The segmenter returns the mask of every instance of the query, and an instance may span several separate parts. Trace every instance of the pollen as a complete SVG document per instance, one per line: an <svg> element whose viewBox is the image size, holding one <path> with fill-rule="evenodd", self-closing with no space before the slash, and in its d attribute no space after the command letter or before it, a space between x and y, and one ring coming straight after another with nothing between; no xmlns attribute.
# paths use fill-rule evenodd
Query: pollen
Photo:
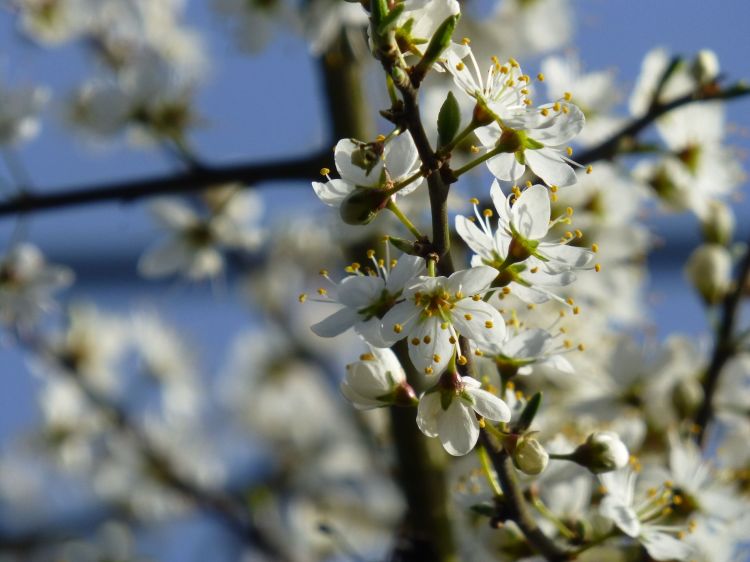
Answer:
<svg viewBox="0 0 750 562"><path fill-rule="evenodd" d="M571 101L572 98L572 94L569 92L565 92L563 98L567 101Z"/></svg>
<svg viewBox="0 0 750 562"><path fill-rule="evenodd" d="M422 340L424 343L425 344L430 344L431 342L431 338L429 335L425 335Z"/></svg>
<svg viewBox="0 0 750 562"><path fill-rule="evenodd" d="M529 90L526 88L522 88L520 92L524 95L528 95L529 94Z"/></svg>
<svg viewBox="0 0 750 562"><path fill-rule="evenodd" d="M393 259L390 261L390 265L391 269L395 268L398 262L398 260L397 259Z"/></svg>
<svg viewBox="0 0 750 562"><path fill-rule="evenodd" d="M329 173L330 175L330 169L325 167L324 167L320 169L320 175L325 176L327 176Z"/></svg>
<svg viewBox="0 0 750 562"><path fill-rule="evenodd" d="M361 268L361 264L357 262L352 262L350 265L350 266L353 271L357 271Z"/></svg>
<svg viewBox="0 0 750 562"><path fill-rule="evenodd" d="M593 243L591 247L591 249L593 253L597 253L599 250L599 248L598 244L594 243Z"/></svg>
<svg viewBox="0 0 750 562"><path fill-rule="evenodd" d="M327 295L327 291L326 289L321 287L317 289L317 293L322 296L323 296Z"/></svg>
<svg viewBox="0 0 750 562"><path fill-rule="evenodd" d="M578 306L574 306L572 310L574 315L578 315L580 312L580 308Z"/></svg>
<svg viewBox="0 0 750 562"><path fill-rule="evenodd" d="M360 355L359 359L362 361L371 361L375 360L375 356L373 354L369 353L365 353Z"/></svg>
<svg viewBox="0 0 750 562"><path fill-rule="evenodd" d="M439 363L441 360L441 358L439 354L434 354L433 356L433 360L435 363Z"/></svg>
<svg viewBox="0 0 750 562"><path fill-rule="evenodd" d="M569 349L573 347L571 340L564 340L563 345L566 349Z"/></svg>
<svg viewBox="0 0 750 562"><path fill-rule="evenodd" d="M502 293L505 295L509 294L511 291L510 287L506 287L508 286L502 288Z"/></svg>
<svg viewBox="0 0 750 562"><path fill-rule="evenodd" d="M559 112L561 108L561 106L559 102L555 102L553 105L553 110L557 112Z"/></svg>
<svg viewBox="0 0 750 562"><path fill-rule="evenodd" d="M454 336L450 336L449 339L449 343L453 345L455 345L457 341L455 337Z"/></svg>
<svg viewBox="0 0 750 562"><path fill-rule="evenodd" d="M536 77L538 81L543 82L544 82L545 78L543 73L538 73Z"/></svg>
<svg viewBox="0 0 750 562"><path fill-rule="evenodd" d="M531 267L530 272L533 274L538 272L540 267L536 266L532 268Z"/></svg>
<svg viewBox="0 0 750 562"><path fill-rule="evenodd" d="M479 423L480 428L484 428L486 424L485 419L480 417L478 420L478 425Z"/></svg>
<svg viewBox="0 0 750 562"><path fill-rule="evenodd" d="M455 295L455 299L458 300L460 300L464 298L464 297L463 293L459 290L460 291L456 291Z"/></svg>
<svg viewBox="0 0 750 562"><path fill-rule="evenodd" d="M482 351L480 350L476 350L474 353L476 356L481 357L484 355Z"/></svg>
<svg viewBox="0 0 750 562"><path fill-rule="evenodd" d="M476 302L480 301L482 297L480 295L476 294L472 296L471 299Z"/></svg>
<svg viewBox="0 0 750 562"><path fill-rule="evenodd" d="M447 322L442 322L440 326L442 330L447 330L449 326L449 323ZM452 309L452 306L451 307Z"/></svg>
<svg viewBox="0 0 750 562"><path fill-rule="evenodd" d="M589 174L591 174L593 171L593 167L592 165L588 165L586 169L586 173Z"/></svg>
<svg viewBox="0 0 750 562"><path fill-rule="evenodd" d="M479 199L475 197L474 197L470 199L469 202L474 205L478 205L479 203Z"/></svg>
<svg viewBox="0 0 750 562"><path fill-rule="evenodd" d="M556 193L558 190L558 186L554 184L553 184L549 186L551 193Z"/></svg>
<svg viewBox="0 0 750 562"><path fill-rule="evenodd" d="M485 217L489 217L488 218L493 216L493 211L490 209L484 209L483 214Z"/></svg>
<svg viewBox="0 0 750 562"><path fill-rule="evenodd" d="M462 62L460 62L455 65L455 66L458 71L460 71L464 70L465 66Z"/></svg>
<svg viewBox="0 0 750 562"><path fill-rule="evenodd" d="M562 111L564 114L568 114L569 112L569 108L566 104L565 106L562 106Z"/></svg>
<svg viewBox="0 0 750 562"><path fill-rule="evenodd" d="M511 66L512 67L517 68L519 67L519 63L513 58L510 58L509 61L508 61Z"/></svg>
<svg viewBox="0 0 750 562"><path fill-rule="evenodd" d="M304 303L307 299L307 294L303 293L302 293L298 296L298 300L300 303Z"/></svg>
<svg viewBox="0 0 750 562"><path fill-rule="evenodd" d="M577 345L578 350L582 352L585 351L585 345L583 343L579 343L578 347Z"/></svg>
<svg viewBox="0 0 750 562"><path fill-rule="evenodd" d="M425 368L424 371L425 374L429 375L433 374L433 368L429 366Z"/></svg>
<svg viewBox="0 0 750 562"><path fill-rule="evenodd" d="M525 183L526 188L528 188L532 187L533 183L529 180L528 179Z"/></svg>
<svg viewBox="0 0 750 562"><path fill-rule="evenodd" d="M486 321L485 322L485 327L488 329L490 329L494 327L494 325L492 321L488 320Z"/></svg>
<svg viewBox="0 0 750 562"><path fill-rule="evenodd" d="M565 302L571 306L573 306L575 303L574 299L572 297L568 297Z"/></svg>
<svg viewBox="0 0 750 562"><path fill-rule="evenodd" d="M570 240L571 239L574 237L573 233L569 231L566 231L564 234L564 239Z"/></svg>
<svg viewBox="0 0 750 562"><path fill-rule="evenodd" d="M464 316L465 320L469 321L473 318L471 314L467 313Z"/></svg>
<svg viewBox="0 0 750 562"><path fill-rule="evenodd" d="M521 76L520 79L521 80L527 83L530 81L530 76L525 74Z"/></svg>
<svg viewBox="0 0 750 562"><path fill-rule="evenodd" d="M570 146L569 145L566 149L566 152L569 157L573 155L573 148Z"/></svg>
<svg viewBox="0 0 750 562"><path fill-rule="evenodd" d="M370 259L374 258L375 254L375 250L371 249L368 249L366 253L366 254L369 260Z"/></svg>
<svg viewBox="0 0 750 562"><path fill-rule="evenodd" d="M530 106L531 104L532 106L533 102L530 98L527 98L523 100L523 103Z"/></svg>
<svg viewBox="0 0 750 562"><path fill-rule="evenodd" d="M417 346L419 345L421 340L419 338L415 337L411 339L411 341L412 345Z"/></svg>
<svg viewBox="0 0 750 562"><path fill-rule="evenodd" d="M549 110L546 108L542 108L540 111L541 114L545 117L547 117L549 114Z"/></svg>
<svg viewBox="0 0 750 562"><path fill-rule="evenodd" d="M467 364L468 362L468 358L462 355L460 355L457 361L459 365L463 366Z"/></svg>
<svg viewBox="0 0 750 562"><path fill-rule="evenodd" d="M394 332L397 333L401 333L403 329L402 325L400 324L394 324L393 329Z"/></svg>
<svg viewBox="0 0 750 562"><path fill-rule="evenodd" d="M583 232L579 229L575 229L574 232L577 238L583 238Z"/></svg>
<svg viewBox="0 0 750 562"><path fill-rule="evenodd" d="M597 263L596 263L594 267L595 271L597 273L601 271L601 264Z"/></svg>
<svg viewBox="0 0 750 562"><path fill-rule="evenodd" d="M467 37L463 37L461 41L462 44L468 46L471 42L471 40Z"/></svg>

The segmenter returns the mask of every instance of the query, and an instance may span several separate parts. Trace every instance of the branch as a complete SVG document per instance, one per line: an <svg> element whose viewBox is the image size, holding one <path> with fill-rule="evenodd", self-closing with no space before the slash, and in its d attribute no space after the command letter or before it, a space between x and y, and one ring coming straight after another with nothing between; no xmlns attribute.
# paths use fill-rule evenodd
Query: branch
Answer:
<svg viewBox="0 0 750 562"><path fill-rule="evenodd" d="M703 90L682 96L664 104L658 103L652 104L648 112L639 118L635 119L600 144L582 153L576 157L576 161L582 165L587 165L600 160L608 160L614 157L631 143L637 135L660 117L670 111L694 102L717 100L726 100L750 94L750 87L739 83L724 89Z"/></svg>
<svg viewBox="0 0 750 562"><path fill-rule="evenodd" d="M737 273L733 290L722 301L721 318L717 330L712 356L702 382L704 396L702 405L695 417L695 438L697 442L705 444L706 429L714 414L713 398L717 388L720 375L725 365L737 352L734 336L738 313L746 285L750 277L750 246L748 246Z"/></svg>
<svg viewBox="0 0 750 562"><path fill-rule="evenodd" d="M245 163L223 166L203 166L181 173L164 175L136 180L129 180L81 188L77 187L42 194L22 193L0 203L0 217L110 201L130 202L138 199L162 195L193 192L220 186L227 183L238 182L249 186L262 182L293 180L308 180L317 176L320 169L331 162L331 150L325 149L302 157L263 163Z"/></svg>
<svg viewBox="0 0 750 562"><path fill-rule="evenodd" d="M569 553L544 534L529 511L523 492L518 482L511 458L504 449L497 451L486 432L482 430L481 439L483 445L488 452L494 468L498 475L503 493L504 505L507 509L506 517L516 523L529 543L536 551L550 562L562 562L570 559Z"/></svg>

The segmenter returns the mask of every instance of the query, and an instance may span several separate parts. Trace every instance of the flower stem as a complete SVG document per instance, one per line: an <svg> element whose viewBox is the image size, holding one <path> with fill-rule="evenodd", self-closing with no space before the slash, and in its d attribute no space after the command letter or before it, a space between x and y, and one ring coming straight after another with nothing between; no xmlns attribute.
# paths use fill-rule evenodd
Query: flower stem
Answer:
<svg viewBox="0 0 750 562"><path fill-rule="evenodd" d="M389 200L387 207L400 221L409 231L414 237L422 240L423 236L416 227L404 213L400 209L393 200Z"/></svg>
<svg viewBox="0 0 750 562"><path fill-rule="evenodd" d="M552 512L549 509L538 496L534 495L532 499L532 504L539 513L546 519L553 523L560 533L569 540L574 540L577 538L574 532L573 532Z"/></svg>
<svg viewBox="0 0 750 562"><path fill-rule="evenodd" d="M492 491L495 496L502 496L503 493L497 478L486 450L483 446L478 446L476 450L479 457L480 463L488 483Z"/></svg>
<svg viewBox="0 0 750 562"><path fill-rule="evenodd" d="M461 167L453 171L454 176L457 178L469 171L480 164L501 153L505 151L498 148L494 148L483 155Z"/></svg>

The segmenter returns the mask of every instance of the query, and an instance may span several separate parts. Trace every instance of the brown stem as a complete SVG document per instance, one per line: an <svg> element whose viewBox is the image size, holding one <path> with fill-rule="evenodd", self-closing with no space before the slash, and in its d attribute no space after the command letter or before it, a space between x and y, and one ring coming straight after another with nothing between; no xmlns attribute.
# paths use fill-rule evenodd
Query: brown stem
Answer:
<svg viewBox="0 0 750 562"><path fill-rule="evenodd" d="M498 475L503 493L504 505L507 511L504 515L517 524L532 547L550 562L560 562L570 559L569 553L544 534L537 524L530 512L521 487L516 476L512 461L507 452L503 449L497 450L486 432L482 430L481 441L488 452L494 468Z"/></svg>
<svg viewBox="0 0 750 562"><path fill-rule="evenodd" d="M737 272L733 289L727 294L722 303L720 322L717 329L711 360L702 381L704 400L695 417L694 423L696 428L695 437L698 443L705 443L706 429L714 414L713 398L716 391L721 373L725 365L735 354L737 350L734 336L738 313L747 283L750 278L750 247L748 247Z"/></svg>

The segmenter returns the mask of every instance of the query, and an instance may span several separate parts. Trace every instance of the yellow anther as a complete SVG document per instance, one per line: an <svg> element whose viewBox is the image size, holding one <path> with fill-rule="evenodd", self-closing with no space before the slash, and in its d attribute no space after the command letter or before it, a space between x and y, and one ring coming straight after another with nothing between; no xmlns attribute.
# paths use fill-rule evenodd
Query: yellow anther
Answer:
<svg viewBox="0 0 750 562"><path fill-rule="evenodd" d="M382 134L380 134L376 136L376 142L382 142L386 140L386 137Z"/></svg>
<svg viewBox="0 0 750 562"><path fill-rule="evenodd" d="M573 155L573 148L570 146L569 145L566 149L567 154L569 157Z"/></svg>
<svg viewBox="0 0 750 562"><path fill-rule="evenodd" d="M464 298L464 297L463 293L459 290L460 291L456 291L455 295L455 299L458 300L460 300Z"/></svg>
<svg viewBox="0 0 750 562"><path fill-rule="evenodd" d="M601 271L601 264L597 263L596 263L594 267L595 271L597 273Z"/></svg>
<svg viewBox="0 0 750 562"><path fill-rule="evenodd" d="M583 236L583 232L579 229L575 229L574 232L577 238L582 238Z"/></svg>
<svg viewBox="0 0 750 562"><path fill-rule="evenodd" d="M327 291L326 289L321 287L317 289L317 293L322 296L323 296L327 295Z"/></svg>
<svg viewBox="0 0 750 562"><path fill-rule="evenodd" d="M578 315L580 312L580 308L578 306L574 306L572 310L574 315Z"/></svg>
<svg viewBox="0 0 750 562"><path fill-rule="evenodd" d="M555 102L553 105L553 109L555 112L559 112L561 108L561 106L559 102Z"/></svg>
<svg viewBox="0 0 750 562"><path fill-rule="evenodd" d="M455 345L457 341L455 337L454 336L450 336L449 339L449 343L453 345Z"/></svg>
<svg viewBox="0 0 750 562"><path fill-rule="evenodd" d="M526 306L526 307L528 310L532 310L535 309L535 304L531 303L528 303Z"/></svg>
<svg viewBox="0 0 750 562"><path fill-rule="evenodd" d="M473 353L477 356L480 357L484 355L482 351L481 350L477 350Z"/></svg>
<svg viewBox="0 0 750 562"><path fill-rule="evenodd" d="M375 360L375 356L373 354L369 353L365 353L360 355L359 359L362 361L371 361Z"/></svg>
<svg viewBox="0 0 750 562"><path fill-rule="evenodd" d="M577 345L578 350L582 352L585 351L585 345L583 343L579 343L578 347Z"/></svg>
<svg viewBox="0 0 750 562"><path fill-rule="evenodd" d="M545 79L544 74L540 72L541 73L538 73L536 77L538 81L543 82Z"/></svg>
<svg viewBox="0 0 750 562"><path fill-rule="evenodd" d="M519 67L519 63L513 58L509 58L509 60L508 61L511 66L512 67L517 68Z"/></svg>
<svg viewBox="0 0 750 562"><path fill-rule="evenodd" d="M565 92L563 98L567 101L571 101L572 98L572 94L569 92Z"/></svg>
<svg viewBox="0 0 750 562"><path fill-rule="evenodd" d="M473 317L472 316L470 313L466 313L464 316L465 320L469 321L472 320Z"/></svg>
<svg viewBox="0 0 750 562"><path fill-rule="evenodd" d="M468 358L462 355L460 355L457 361L459 365L463 366L467 364L468 362Z"/></svg>
<svg viewBox="0 0 750 562"><path fill-rule="evenodd" d="M440 355L436 354L433 355L433 360L435 363L439 363L441 360L441 359Z"/></svg>
<svg viewBox="0 0 750 562"><path fill-rule="evenodd" d="M525 184L526 188L528 188L532 187L533 183L529 180L526 180Z"/></svg>
<svg viewBox="0 0 750 562"><path fill-rule="evenodd" d="M647 497L652 498L654 498L657 494L657 489L653 487L649 487L647 491Z"/></svg>
<svg viewBox="0 0 750 562"><path fill-rule="evenodd" d="M320 175L325 176L327 176L329 173L330 175L330 169L325 167L324 167L320 169Z"/></svg>
<svg viewBox="0 0 750 562"><path fill-rule="evenodd" d="M480 150L477 146L473 145L470 147L470 151L475 154L479 152L480 152Z"/></svg>
<svg viewBox="0 0 750 562"><path fill-rule="evenodd" d="M530 94L529 93L529 90L526 88L524 88L520 90L521 94L526 95Z"/></svg>
<svg viewBox="0 0 750 562"><path fill-rule="evenodd" d="M565 302L571 306L573 306L575 303L574 299L572 297L568 297Z"/></svg>
<svg viewBox="0 0 750 562"><path fill-rule="evenodd" d="M471 299L476 302L480 301L482 298L480 295L476 294L472 296Z"/></svg>
<svg viewBox="0 0 750 562"><path fill-rule="evenodd" d="M368 250L367 250L366 254L368 258L368 259L372 259L375 255L375 250L371 249L370 249Z"/></svg>
<svg viewBox="0 0 750 562"><path fill-rule="evenodd" d="M541 114L545 117L547 117L549 114L549 110L546 108L542 108L540 111Z"/></svg>
<svg viewBox="0 0 750 562"><path fill-rule="evenodd" d="M668 507L666 507L661 511L661 515L665 517L671 515L673 512L672 508Z"/></svg>
<svg viewBox="0 0 750 562"><path fill-rule="evenodd" d="M324 276L322 277L326 277L329 275L329 271L326 269L320 269L319 271L319 275Z"/></svg>
<svg viewBox="0 0 750 562"><path fill-rule="evenodd" d="M597 243L593 243L591 246L591 249L593 253L597 253L599 251L599 247Z"/></svg>
<svg viewBox="0 0 750 562"><path fill-rule="evenodd" d="M486 425L485 419L481 417L477 420L480 427L480 428L484 428Z"/></svg>
<svg viewBox="0 0 750 562"><path fill-rule="evenodd" d="M567 329L565 326L561 326L559 329L559 332L563 334L567 333L568 330Z"/></svg>
<svg viewBox="0 0 750 562"><path fill-rule="evenodd" d="M393 329L394 332L397 333L401 333L403 329L402 325L398 324L394 324Z"/></svg>
<svg viewBox="0 0 750 562"><path fill-rule="evenodd" d="M440 328L443 330L447 330L450 324L447 322L443 322L442 324L441 322ZM451 309L456 305L450 304L449 307Z"/></svg>
<svg viewBox="0 0 750 562"><path fill-rule="evenodd" d="M566 209L566 214L567 216L571 216L574 214L574 210L572 207L568 206Z"/></svg>
<svg viewBox="0 0 750 562"><path fill-rule="evenodd" d="M509 294L511 291L510 287L506 287L508 286L504 287L503 287L501 291L505 295Z"/></svg>
<svg viewBox="0 0 750 562"><path fill-rule="evenodd" d="M572 232L568 231L567 230L564 234L564 238L567 239L572 239L574 236Z"/></svg>
<svg viewBox="0 0 750 562"><path fill-rule="evenodd" d="M592 165L588 165L586 169L586 173L589 174L591 174L593 171L593 167Z"/></svg>
<svg viewBox="0 0 750 562"><path fill-rule="evenodd" d="M411 341L412 345L417 346L419 345L421 340L419 338L415 337L411 339Z"/></svg>
<svg viewBox="0 0 750 562"><path fill-rule="evenodd" d="M515 384L513 381L509 381L506 385L507 389L511 391L513 391L515 388Z"/></svg>
<svg viewBox="0 0 750 562"><path fill-rule="evenodd" d="M680 540L682 540L686 537L686 533L683 531L679 531L676 533L676 537Z"/></svg>
<svg viewBox="0 0 750 562"><path fill-rule="evenodd" d="M554 194L555 192L556 194L558 190L558 186L554 184L553 184L549 186L550 191Z"/></svg>
<svg viewBox="0 0 750 562"><path fill-rule="evenodd" d="M525 98L523 101L524 104L529 106L533 104L533 103L532 99L528 98Z"/></svg>
<svg viewBox="0 0 750 562"><path fill-rule="evenodd" d="M429 335L425 335L422 340L424 344L430 344L431 342L431 338Z"/></svg>
<svg viewBox="0 0 750 562"><path fill-rule="evenodd" d="M572 341L566 339L565 341L564 339L563 346L567 349L569 349L573 347Z"/></svg>
<svg viewBox="0 0 750 562"><path fill-rule="evenodd" d="M469 202L474 205L478 205L479 203L479 202L478 198L474 197L470 199Z"/></svg>
<svg viewBox="0 0 750 562"><path fill-rule="evenodd" d="M527 83L530 81L530 76L526 74L523 74L519 79Z"/></svg>
<svg viewBox="0 0 750 562"><path fill-rule="evenodd" d="M390 267L391 269L395 268L398 262L398 260L396 259L392 259L390 262Z"/></svg>
<svg viewBox="0 0 750 562"><path fill-rule="evenodd" d="M530 273L534 274L538 272L540 267L536 266L530 269Z"/></svg>
<svg viewBox="0 0 750 562"><path fill-rule="evenodd" d="M460 62L455 65L455 66L458 71L460 71L464 70L465 66L463 62Z"/></svg>
<svg viewBox="0 0 750 562"><path fill-rule="evenodd" d="M564 114L568 114L569 112L569 107L567 106L562 106L562 111Z"/></svg>
<svg viewBox="0 0 750 562"><path fill-rule="evenodd" d="M462 44L468 46L471 42L471 40L467 37L463 37L461 41Z"/></svg>
<svg viewBox="0 0 750 562"><path fill-rule="evenodd" d="M677 494L672 498L672 502L676 505L678 506L682 504L683 502L684 501L682 496L678 494Z"/></svg>
<svg viewBox="0 0 750 562"><path fill-rule="evenodd" d="M433 374L433 370L431 366L430 368L429 366L425 368L424 371L425 374L429 375Z"/></svg>
<svg viewBox="0 0 750 562"><path fill-rule="evenodd" d="M385 260L383 258L379 258L377 261L378 265L380 268L384 268L385 264Z"/></svg>
<svg viewBox="0 0 750 562"><path fill-rule="evenodd" d="M304 303L307 299L307 294L303 293L302 293L298 296L298 300L300 303Z"/></svg>
<svg viewBox="0 0 750 562"><path fill-rule="evenodd" d="M494 327L494 325L492 321L488 320L486 321L485 322L485 327L488 329L490 329Z"/></svg>
<svg viewBox="0 0 750 562"><path fill-rule="evenodd" d="M361 268L361 264L357 262L354 262L350 264L350 266L352 270L357 271Z"/></svg>
<svg viewBox="0 0 750 562"><path fill-rule="evenodd" d="M483 216L488 217L488 218L493 216L493 211L490 209L484 209L483 212Z"/></svg>
<svg viewBox="0 0 750 562"><path fill-rule="evenodd" d="M509 71L507 67L503 65L503 66L500 67L500 73L503 74L507 74Z"/></svg>

